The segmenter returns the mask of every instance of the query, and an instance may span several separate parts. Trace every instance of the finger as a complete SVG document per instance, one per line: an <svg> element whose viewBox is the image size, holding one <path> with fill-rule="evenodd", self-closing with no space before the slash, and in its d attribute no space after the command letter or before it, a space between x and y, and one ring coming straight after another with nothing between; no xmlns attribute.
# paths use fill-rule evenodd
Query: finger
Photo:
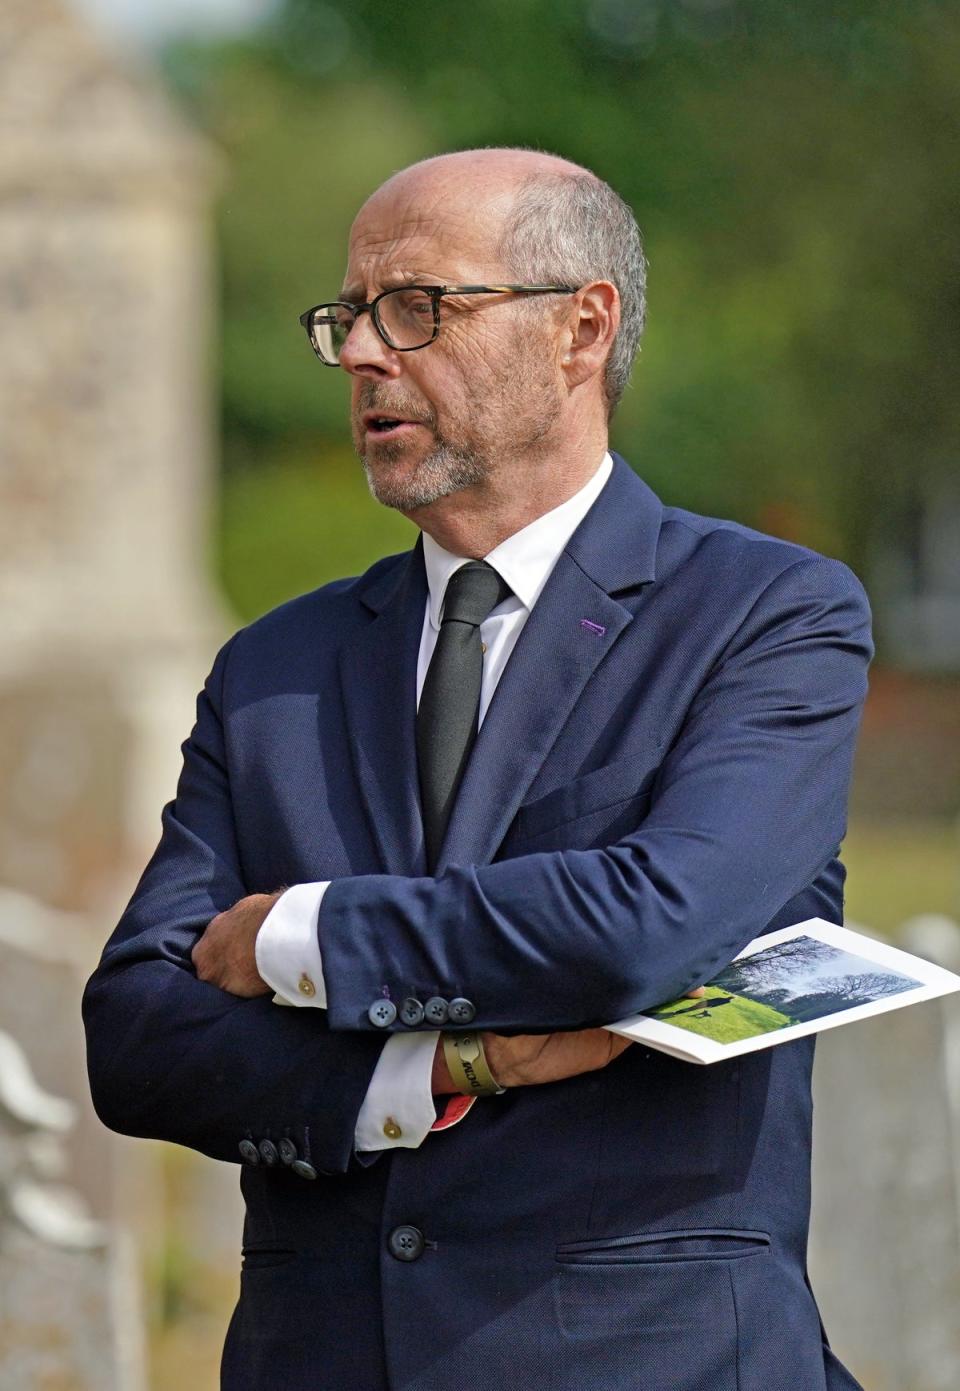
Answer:
<svg viewBox="0 0 960 1391"><path fill-rule="evenodd" d="M701 986L694 989L686 993L685 998L703 998L706 994L706 988Z"/></svg>
<svg viewBox="0 0 960 1391"><path fill-rule="evenodd" d="M210 944L205 938L205 934L200 935L191 950L191 961L199 979L208 981L212 979L217 961L217 954L210 951Z"/></svg>
<svg viewBox="0 0 960 1391"><path fill-rule="evenodd" d="M198 979L209 983L212 979L212 970L210 966L203 957L198 957L194 962L195 973Z"/></svg>

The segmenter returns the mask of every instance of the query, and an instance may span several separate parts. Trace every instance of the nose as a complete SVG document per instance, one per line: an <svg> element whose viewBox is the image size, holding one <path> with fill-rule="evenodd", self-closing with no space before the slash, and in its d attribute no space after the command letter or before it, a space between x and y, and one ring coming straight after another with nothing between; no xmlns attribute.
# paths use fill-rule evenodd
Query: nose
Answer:
<svg viewBox="0 0 960 1391"><path fill-rule="evenodd" d="M373 323L370 312L366 311L358 315L340 350L339 361L342 368L353 375L370 378L382 379L398 376L401 370L400 355L384 342Z"/></svg>

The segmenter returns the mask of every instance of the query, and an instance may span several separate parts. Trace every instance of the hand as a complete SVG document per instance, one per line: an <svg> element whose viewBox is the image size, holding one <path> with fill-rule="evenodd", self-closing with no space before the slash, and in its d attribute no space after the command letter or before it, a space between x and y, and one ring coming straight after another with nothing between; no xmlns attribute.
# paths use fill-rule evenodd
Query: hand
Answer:
<svg viewBox="0 0 960 1391"><path fill-rule="evenodd" d="M553 1082L606 1067L628 1047L632 1040L616 1035L603 1028L592 1028L577 1031L538 1035L503 1036L488 1032L481 1034L488 1066L500 1085L508 1088Z"/></svg>
<svg viewBox="0 0 960 1391"><path fill-rule="evenodd" d="M255 945L257 934L272 907L284 890L270 894L254 894L241 899L229 909L216 915L210 922L192 949L191 956L198 978L239 997L250 998L272 992L271 988L260 976L256 966Z"/></svg>
<svg viewBox="0 0 960 1391"><path fill-rule="evenodd" d="M552 1082L606 1067L634 1041L614 1034L603 1027L541 1035L502 1036L485 1030L481 1035L488 1067L499 1084L507 1088ZM438 1040L432 1076L432 1090L435 1095L453 1093L457 1091L445 1062L442 1041ZM706 992L702 986L688 992L688 998L701 998Z"/></svg>

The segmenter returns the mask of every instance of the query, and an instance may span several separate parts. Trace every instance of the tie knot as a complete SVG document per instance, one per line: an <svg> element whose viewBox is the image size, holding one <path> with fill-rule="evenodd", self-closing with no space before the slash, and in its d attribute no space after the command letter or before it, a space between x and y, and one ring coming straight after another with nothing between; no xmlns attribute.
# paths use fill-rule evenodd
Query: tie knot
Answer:
<svg viewBox="0 0 960 1391"><path fill-rule="evenodd" d="M510 588L493 567L483 561L470 561L458 568L449 579L445 594L442 622L456 621L478 627L495 607L511 594Z"/></svg>

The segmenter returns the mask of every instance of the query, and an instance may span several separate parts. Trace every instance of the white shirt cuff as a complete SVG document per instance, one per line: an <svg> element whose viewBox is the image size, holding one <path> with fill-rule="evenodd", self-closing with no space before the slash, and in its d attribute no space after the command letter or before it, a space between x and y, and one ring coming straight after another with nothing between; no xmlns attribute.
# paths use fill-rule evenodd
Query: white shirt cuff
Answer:
<svg viewBox="0 0 960 1391"><path fill-rule="evenodd" d="M383 1047L360 1109L355 1130L355 1149L364 1151L420 1146L437 1118L432 1095L432 1069L438 1035L437 1031L390 1036ZM318 919L321 903L329 881L294 885L281 895L263 922L254 944L258 973L275 992L275 1003L326 1008L327 1000L318 935Z"/></svg>
<svg viewBox="0 0 960 1391"><path fill-rule="evenodd" d="M436 1031L392 1035L383 1048L358 1115L355 1131L355 1149L360 1150L381 1150L397 1148L416 1148L422 1143L436 1119L432 1090L432 1071L438 1036Z"/></svg>
<svg viewBox="0 0 960 1391"><path fill-rule="evenodd" d="M321 903L330 880L296 885L286 890L275 903L260 928L255 943L255 957L259 974L274 991L276 1003L327 1008L327 997L318 938L318 917Z"/></svg>

